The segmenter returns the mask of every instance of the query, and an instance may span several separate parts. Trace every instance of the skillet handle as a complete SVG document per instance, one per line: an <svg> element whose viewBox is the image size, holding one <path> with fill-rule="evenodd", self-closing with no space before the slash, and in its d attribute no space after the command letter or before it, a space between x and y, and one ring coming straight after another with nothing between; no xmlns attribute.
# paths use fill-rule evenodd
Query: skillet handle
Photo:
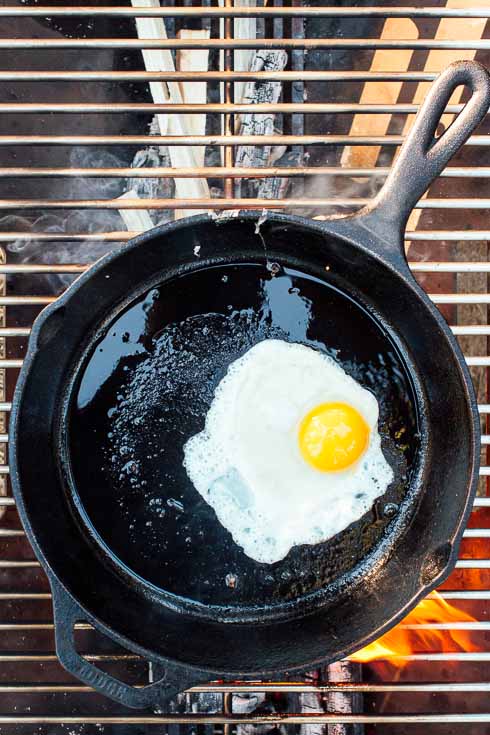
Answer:
<svg viewBox="0 0 490 735"><path fill-rule="evenodd" d="M69 673L109 698L127 707L161 711L175 696L191 686L206 680L205 673L199 672L190 673L185 667L168 662L164 666L158 665L158 680L146 686L137 688L118 679L95 666L77 652L74 637L74 627L77 622L87 621L87 616L73 599L58 582L51 579L55 633L56 653L61 663Z"/></svg>
<svg viewBox="0 0 490 735"><path fill-rule="evenodd" d="M490 77L488 72L481 64L471 61L460 61L452 64L436 79L429 91L406 140L383 187L369 207L358 213L359 220L376 231L378 235L386 235L387 231L392 235L394 230L402 237L409 216L414 206L432 182L442 171L448 162L465 142L490 109ZM461 85L469 86L471 97L449 128L438 138L434 138L437 127L454 90Z"/></svg>

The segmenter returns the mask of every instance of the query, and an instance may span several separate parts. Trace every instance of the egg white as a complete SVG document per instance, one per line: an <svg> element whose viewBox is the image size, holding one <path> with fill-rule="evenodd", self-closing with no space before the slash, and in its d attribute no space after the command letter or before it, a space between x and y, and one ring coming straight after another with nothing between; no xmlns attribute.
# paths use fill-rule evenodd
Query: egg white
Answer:
<svg viewBox="0 0 490 735"><path fill-rule="evenodd" d="M393 472L383 455L377 425L379 410L375 396L356 382L332 358L304 345L270 339L259 343L230 365L226 374L217 387L206 420L204 430L187 441L184 447L184 467L196 489L214 510L219 520L247 556L259 562L271 564L284 558L294 545L319 543L332 537L360 518L384 492L393 478ZM298 442L299 423L312 408L325 402L344 402L355 408L364 418L371 431L368 447L358 462L341 472L319 472L301 457Z"/></svg>

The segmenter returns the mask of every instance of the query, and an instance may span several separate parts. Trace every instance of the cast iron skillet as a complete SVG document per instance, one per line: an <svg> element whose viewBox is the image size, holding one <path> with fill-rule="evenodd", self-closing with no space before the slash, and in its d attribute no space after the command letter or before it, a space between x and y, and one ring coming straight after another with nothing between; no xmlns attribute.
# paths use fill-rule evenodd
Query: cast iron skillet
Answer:
<svg viewBox="0 0 490 735"><path fill-rule="evenodd" d="M14 399L10 429L10 467L16 504L28 537L49 578L52 589L58 658L68 671L113 699L132 707L162 706L177 692L199 682L221 677L268 676L296 672L345 656L382 634L446 577L455 564L461 535L471 508L478 473L479 421L471 381L458 345L442 317L410 274L403 251L404 229L411 208L489 110L490 84L486 70L474 62L453 63L435 82L386 183L372 205L355 215L316 222L293 216L244 214L222 218L199 216L147 232L94 265L36 320ZM395 469L395 483L362 519L327 543L294 548L285 560L274 565L257 564L244 555L191 486L182 468L182 444L201 428L216 385L230 362L259 340L274 335L335 353L345 369L376 393L381 409L380 429L385 453ZM133 687L96 668L75 650L74 623L86 620L110 638L153 662L156 681L142 688ZM435 141L435 129L455 87L466 84L472 96L452 126Z"/></svg>

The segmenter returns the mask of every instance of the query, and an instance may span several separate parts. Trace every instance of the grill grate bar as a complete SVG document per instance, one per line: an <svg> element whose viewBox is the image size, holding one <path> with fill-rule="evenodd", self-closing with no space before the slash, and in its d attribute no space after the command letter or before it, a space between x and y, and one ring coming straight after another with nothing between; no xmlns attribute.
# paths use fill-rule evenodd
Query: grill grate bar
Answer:
<svg viewBox="0 0 490 735"><path fill-rule="evenodd" d="M337 103L260 103L246 104L229 102L225 103L190 104L128 103L48 103L35 102L31 103L0 103L0 114L53 114L57 113L70 114L120 114L124 113L173 114L242 114L246 113L267 114L362 114L416 114L421 105L400 103L390 104ZM459 114L465 105L456 104L446 106L446 113ZM196 170L192 169L195 177Z"/></svg>
<svg viewBox="0 0 490 735"><path fill-rule="evenodd" d="M312 198L275 200L252 198L169 199L165 198L124 198L124 209L146 210L151 209L231 209L246 210L269 209L273 210L314 208L319 209L338 207L358 208L369 204L373 199L353 197L345 198L338 197L321 199ZM121 201L117 199L46 199L0 199L0 210L65 209L121 209ZM426 198L420 200L414 207L418 209L490 209L490 199L478 198Z"/></svg>
<svg viewBox="0 0 490 735"><path fill-rule="evenodd" d="M10 146L39 145L71 146L94 145L131 145L138 146L153 145L180 146L185 145L200 146L211 145L222 146L229 145L238 146L283 145L287 146L300 145L321 146L325 145L340 146L401 146L406 136L396 135L366 136L327 135L281 135L220 135L172 136L150 135L114 135L110 136L96 135L63 136L47 135L0 135L0 145ZM490 146L490 135L474 135L469 138L466 145L477 146Z"/></svg>
<svg viewBox="0 0 490 735"><path fill-rule="evenodd" d="M0 232L0 242L23 241L56 242L73 241L92 242L97 241L124 242L142 233L140 231L113 231L109 232L89 233L72 233L28 232ZM440 240L463 241L483 241L490 240L490 231L480 230L469 231L422 230L418 231L406 231L405 236L405 241L435 241Z"/></svg>
<svg viewBox="0 0 490 735"><path fill-rule="evenodd" d="M490 590L481 589L483 590L441 590L436 594L444 600L461 601L466 601L470 600L477 601L483 601L490 600ZM434 593L428 596L429 599L434 598Z"/></svg>
<svg viewBox="0 0 490 735"><path fill-rule="evenodd" d="M462 261L427 261L423 262L415 261L409 261L410 268L415 272L427 272L468 273L472 272L479 273L490 272L490 262ZM87 270L91 264L77 263L64 263L44 264L40 263L0 264L0 273L11 274L46 273L44 274L57 273L78 274ZM11 336L28 335L30 330L22 327L18 333L16 329L0 328L0 336ZM481 329L490 329L490 325L475 325L480 329L475 334L486 334ZM463 325L462 329L471 329L471 325Z"/></svg>
<svg viewBox="0 0 490 735"><path fill-rule="evenodd" d="M428 294L434 303L439 304L485 304L490 303L490 293L477 293L473 294L469 293L466 294L462 293L457 293L455 294Z"/></svg>
<svg viewBox="0 0 490 735"><path fill-rule="evenodd" d="M0 306L13 305L44 305L55 302L57 297L40 296L0 296Z"/></svg>
<svg viewBox="0 0 490 735"><path fill-rule="evenodd" d="M49 6L26 7L18 6L5 6L0 8L0 17L90 17L167 17L171 18L196 16L197 18L210 17L226 18L249 17L299 17L303 18L312 17L396 17L413 18L420 17L443 18L490 18L490 9L486 7L453 8L449 7L335 7L329 6L307 7L300 6L288 7L213 7L203 5L191 7L187 6L153 7L67 6L63 7Z"/></svg>
<svg viewBox="0 0 490 735"><path fill-rule="evenodd" d="M303 683L288 683L276 682L266 683L258 682L238 684L211 684L204 686L193 687L185 691L192 694L207 693L225 693L238 694L264 692L291 693L325 693L338 691L352 693L360 692L369 693L381 693L385 692L400 693L452 693L463 692L470 693L490 691L490 684L483 682L460 682L443 684L439 683L378 684L360 683L330 683L314 685ZM87 685L13 685L0 685L0 693L39 694L47 693L52 694L85 693L94 695L96 691Z"/></svg>
<svg viewBox="0 0 490 735"><path fill-rule="evenodd" d="M435 241L439 240L456 241L485 241L490 239L490 231L475 230L471 231L463 230L454 230L450 231L440 230L419 230L417 231L407 231L405 234L405 240L410 241Z"/></svg>
<svg viewBox="0 0 490 735"><path fill-rule="evenodd" d="M466 356L466 361L467 365L471 366L476 367L490 366L490 356ZM487 474L486 472L480 471L480 475ZM482 470L486 468L481 468Z"/></svg>
<svg viewBox="0 0 490 735"><path fill-rule="evenodd" d="M490 528L470 528L464 530L463 536L466 538L490 538ZM488 467L480 468L486 470L490 470Z"/></svg>
<svg viewBox="0 0 490 735"><path fill-rule="evenodd" d="M8 592L6 593L0 592L0 601L30 600L40 601L41 600L51 600L51 593L18 592Z"/></svg>
<svg viewBox="0 0 490 735"><path fill-rule="evenodd" d="M24 715L0 716L0 724L45 725L125 725L202 724L227 725L291 725L373 724L395 724L408 723L412 724L473 723L490 723L490 713L461 713L368 715L331 714L311 712L307 714L269 714L247 715L228 714L212 715L189 714L167 715L112 716L68 716L62 717L45 715L31 716Z"/></svg>
<svg viewBox="0 0 490 735"><path fill-rule="evenodd" d="M4 167L0 168L0 178L46 178L64 177L69 178L156 178L160 177L185 178L263 178L283 176L288 178L310 176L375 177L383 178L388 175L390 169L386 167L370 168L324 167L266 167L260 168L220 167L208 167L188 169L182 168L148 167L134 168L119 167L113 168L66 168ZM490 178L490 167L448 167L439 175L444 178ZM462 235L471 234L463 230Z"/></svg>
<svg viewBox="0 0 490 735"><path fill-rule="evenodd" d="M26 327L0 327L0 338L5 337L27 337L31 334L31 329ZM5 437L6 435L0 433L0 442L3 441L1 437Z"/></svg>
<svg viewBox="0 0 490 735"><path fill-rule="evenodd" d="M490 39L447 40L443 39L412 39L402 40L359 38L253 38L246 39L238 38L213 38L202 40L169 38L165 39L103 38L1 38L0 49L21 50L103 49L167 49L172 50L195 49L294 49L317 50L323 49L334 50L356 49L369 50L388 49L401 50L466 50L482 51L490 49Z"/></svg>
<svg viewBox="0 0 490 735"><path fill-rule="evenodd" d="M417 82L431 82L437 77L437 72L423 71L394 72L386 71L337 71L333 70L317 71L310 70L300 71L230 71L226 70L201 72L171 71L156 72L148 71L127 71L99 70L95 71L65 70L34 70L0 70L0 81L14 82L21 81L37 82L50 81L163 81L274 81L284 82L303 81L360 82L372 81Z"/></svg>

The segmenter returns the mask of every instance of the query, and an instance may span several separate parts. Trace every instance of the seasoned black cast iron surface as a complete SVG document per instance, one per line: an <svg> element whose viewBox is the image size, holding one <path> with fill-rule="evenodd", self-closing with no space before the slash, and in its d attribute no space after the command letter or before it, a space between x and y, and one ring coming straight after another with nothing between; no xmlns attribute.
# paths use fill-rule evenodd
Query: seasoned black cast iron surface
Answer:
<svg viewBox="0 0 490 735"><path fill-rule="evenodd" d="M329 283L292 270L250 263L213 267L174 279L148 291L114 318L90 349L76 386L69 425L69 443L75 488L87 515L106 544L127 567L156 586L204 603L253 605L291 599L321 588L356 565L380 538L409 484L407 465L414 462L417 444L415 403L410 379L402 358L379 324L353 299ZM183 467L183 443L202 429L215 389L230 363L260 341L269 337L302 343L334 356L349 374L376 394L380 407L380 425L384 451L395 472L395 481L364 518L324 544L294 548L283 561L272 565L256 563L243 553L190 482ZM297 487L298 503L306 488Z"/></svg>

